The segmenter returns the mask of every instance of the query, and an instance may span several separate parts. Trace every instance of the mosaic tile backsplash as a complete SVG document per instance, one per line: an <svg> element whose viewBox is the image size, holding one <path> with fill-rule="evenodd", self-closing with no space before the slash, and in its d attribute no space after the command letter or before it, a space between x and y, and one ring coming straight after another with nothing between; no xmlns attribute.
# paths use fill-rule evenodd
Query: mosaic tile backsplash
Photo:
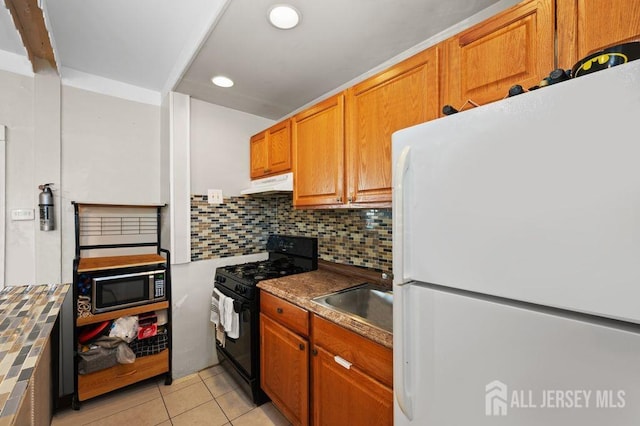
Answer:
<svg viewBox="0 0 640 426"><path fill-rule="evenodd" d="M264 197L227 197L223 205L208 205L206 196L194 195L191 199L191 234L192 238L191 259L196 260L242 255L263 252L268 234L280 234L318 237L320 259L333 262L364 267L386 272L392 272L392 242L391 209L341 209L297 210L293 208L291 195Z"/></svg>
<svg viewBox="0 0 640 426"><path fill-rule="evenodd" d="M206 195L191 195L191 260L201 260L214 258L229 257L264 252L268 235L272 232L276 219L275 200L266 199L262 200L254 197L235 197L225 198L223 204L217 205L208 204Z"/></svg>

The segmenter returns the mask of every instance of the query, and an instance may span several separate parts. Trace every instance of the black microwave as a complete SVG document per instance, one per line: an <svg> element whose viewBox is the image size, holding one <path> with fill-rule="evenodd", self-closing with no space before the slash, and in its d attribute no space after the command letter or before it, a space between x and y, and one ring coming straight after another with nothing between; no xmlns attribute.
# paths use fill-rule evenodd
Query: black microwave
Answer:
<svg viewBox="0 0 640 426"><path fill-rule="evenodd" d="M166 269L160 265L148 269L120 270L114 270L110 272L101 271L100 274L83 276L80 281L90 286L91 302L91 311L95 314L166 300Z"/></svg>

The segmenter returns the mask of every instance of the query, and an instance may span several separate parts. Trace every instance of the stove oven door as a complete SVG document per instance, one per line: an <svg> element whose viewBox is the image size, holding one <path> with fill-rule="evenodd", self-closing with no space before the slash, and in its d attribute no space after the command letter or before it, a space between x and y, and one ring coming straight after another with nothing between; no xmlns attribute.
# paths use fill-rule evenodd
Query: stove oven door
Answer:
<svg viewBox="0 0 640 426"><path fill-rule="evenodd" d="M226 358L230 360L243 376L247 378L253 378L257 372L258 348L258 344L257 339L252 335L257 335L257 330L258 307L256 301L249 300L233 292L222 286L216 284L215 287L223 294L234 299L234 306L235 310L239 315L239 337L236 339L232 339L226 336L225 341L225 347L221 346L220 342L216 341L216 346L218 350L223 352Z"/></svg>

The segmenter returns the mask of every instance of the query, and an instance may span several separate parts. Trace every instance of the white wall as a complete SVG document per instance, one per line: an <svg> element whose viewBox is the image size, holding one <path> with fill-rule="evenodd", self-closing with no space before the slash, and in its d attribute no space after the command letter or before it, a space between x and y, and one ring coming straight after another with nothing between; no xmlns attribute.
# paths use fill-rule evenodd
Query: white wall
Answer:
<svg viewBox="0 0 640 426"><path fill-rule="evenodd" d="M50 268L58 271L56 281L60 281L60 267L63 283L72 281L72 262L74 250L72 201L124 203L157 203L160 199L160 107L143 104L63 86L57 99L54 82L44 82L45 88L36 92L34 78L0 71L0 91L3 95L0 104L0 123L6 124L6 226L5 281L7 285L35 284L53 281L44 273L40 279L36 274L37 265L57 264ZM55 182L54 192L56 207L60 209L56 224L61 235L61 243L43 241L37 218L37 186L43 178L43 170L48 168L54 171L59 170L59 182ZM60 161L53 154L43 158L35 141L36 126L56 133L58 126L46 117L41 116L45 114L59 116L59 135L43 139L43 143L59 144L59 148L47 147L52 153L60 152ZM14 209L35 209L35 221L10 221L10 211ZM36 103L48 103L47 108L36 107ZM43 244L47 250L41 250Z"/></svg>
<svg viewBox="0 0 640 426"><path fill-rule="evenodd" d="M170 226L170 246L166 247L171 251L172 264L189 262L191 253L190 208L190 96L183 94L171 92L169 96L169 128L168 151L169 169L168 173L169 181L168 217Z"/></svg>
<svg viewBox="0 0 640 426"><path fill-rule="evenodd" d="M5 268L5 264L4 260L5 256L5 203L6 187L5 183L6 177L6 159L5 136L5 126L0 123L0 289L4 288Z"/></svg>
<svg viewBox="0 0 640 426"><path fill-rule="evenodd" d="M269 127L276 122L272 120L201 101L192 98L191 103L191 190L192 194L205 195L208 189L222 189L224 197L239 195L241 190L247 188L250 182L249 171L250 162L249 151L249 137Z"/></svg>
<svg viewBox="0 0 640 426"><path fill-rule="evenodd" d="M210 322L210 304L216 267L267 259L267 253L207 260L172 266L172 300L173 330L172 377L179 378L218 363L214 342L214 328Z"/></svg>
<svg viewBox="0 0 640 426"><path fill-rule="evenodd" d="M274 121L223 107L192 99L190 105L190 167L170 171L175 177L190 172L191 194L206 194L208 188L222 189L225 196L236 195L249 184L249 140L250 136L270 126ZM266 259L267 253L216 259L172 265L173 351L173 377L178 378L218 363L214 342L214 331L209 321L210 311L210 298L213 288L215 269L219 266ZM163 137L163 168L171 163L166 157L172 155L166 150L170 144L167 137ZM163 113L163 130L168 132L168 127L164 122L171 114ZM170 179L163 174L163 182L170 184ZM171 107L171 102L165 101L166 107ZM184 116L175 113L174 117ZM163 193L168 193L163 187Z"/></svg>
<svg viewBox="0 0 640 426"><path fill-rule="evenodd" d="M118 203L159 203L160 197L160 108L60 85L59 78L53 74L26 76L0 71L0 123L6 125L6 180L5 197L7 214L4 222L6 242L4 258L0 258L5 265L5 285L20 285L63 282L71 282L74 247L73 210L70 201ZM39 231L37 204L40 183L54 182L54 201L56 209L56 232ZM71 367L73 348L70 333L63 333L63 362L67 372ZM36 221L10 221L10 211L14 209L33 209ZM65 395L73 391L72 375L65 373L61 385ZM71 303L65 303L62 323L71 328Z"/></svg>
<svg viewBox="0 0 640 426"><path fill-rule="evenodd" d="M61 131L62 159L62 191L61 202L62 212L63 282L72 281L72 265L74 254L74 222L72 201L103 203L141 204L160 203L160 107L126 100L71 87L63 86L62 91Z"/></svg>
<svg viewBox="0 0 640 426"><path fill-rule="evenodd" d="M35 221L10 221L10 211L16 209L34 209L34 197L39 193L34 177L34 148L33 144L34 128L33 106L34 90L34 78L0 71L0 91L2 98L0 105L0 120L6 127L6 204L5 235L6 241L5 264L5 285L35 284L35 252L34 247Z"/></svg>
<svg viewBox="0 0 640 426"><path fill-rule="evenodd" d="M34 76L34 98L33 102L34 128L34 143L33 147L34 169L34 178L36 186L50 183L54 199L53 214L54 228L48 231L40 231L39 226L39 216L37 213L35 222L36 230L34 236L36 283L61 283L61 239L62 231L60 223L61 205L60 207L61 173L60 114L61 94L60 79L55 70L47 66ZM34 198L34 203L38 209L39 198Z"/></svg>

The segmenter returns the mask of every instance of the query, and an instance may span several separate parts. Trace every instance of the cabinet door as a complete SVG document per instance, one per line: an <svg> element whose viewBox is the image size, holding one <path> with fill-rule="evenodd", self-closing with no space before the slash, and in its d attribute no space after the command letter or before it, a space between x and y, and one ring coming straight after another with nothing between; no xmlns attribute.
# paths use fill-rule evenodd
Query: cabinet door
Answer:
<svg viewBox="0 0 640 426"><path fill-rule="evenodd" d="M460 109L468 99L478 104L483 104L504 98L512 85L519 84L526 89L536 85L554 69L554 0L531 0L517 5L447 40L447 64L444 78L445 90L444 102Z"/></svg>
<svg viewBox="0 0 640 426"><path fill-rule="evenodd" d="M291 146L290 125L290 121L287 120L273 127L268 130L268 166L267 173L272 174L284 172L291 169Z"/></svg>
<svg viewBox="0 0 640 426"><path fill-rule="evenodd" d="M598 50L628 41L640 39L640 3L636 0L559 0L557 4L557 16L558 62L559 66L565 69L570 69L579 60Z"/></svg>
<svg viewBox="0 0 640 426"><path fill-rule="evenodd" d="M338 425L393 425L393 393L391 389L383 385L353 366L347 368L337 363L332 354L315 345L312 360L313 388L313 425L318 426L325 425L329 426Z"/></svg>
<svg viewBox="0 0 640 426"><path fill-rule="evenodd" d="M309 372L308 345L307 341L260 313L260 351L261 387L285 416L295 425L307 425L309 421Z"/></svg>
<svg viewBox="0 0 640 426"><path fill-rule="evenodd" d="M293 164L294 176L294 206L333 205L344 203L344 94L339 94L328 99L311 108L296 115L292 121L293 146L294 158Z"/></svg>
<svg viewBox="0 0 640 426"><path fill-rule="evenodd" d="M267 132L265 131L253 136L250 140L250 175L252 179L263 177L267 172L264 171L268 169L268 161Z"/></svg>
<svg viewBox="0 0 640 426"><path fill-rule="evenodd" d="M347 118L347 149L348 161L347 174L348 178L347 201L354 203L379 202L391 202L391 135L395 131L433 119L438 117L439 103L438 76L438 49L432 47L349 89L346 102Z"/></svg>

